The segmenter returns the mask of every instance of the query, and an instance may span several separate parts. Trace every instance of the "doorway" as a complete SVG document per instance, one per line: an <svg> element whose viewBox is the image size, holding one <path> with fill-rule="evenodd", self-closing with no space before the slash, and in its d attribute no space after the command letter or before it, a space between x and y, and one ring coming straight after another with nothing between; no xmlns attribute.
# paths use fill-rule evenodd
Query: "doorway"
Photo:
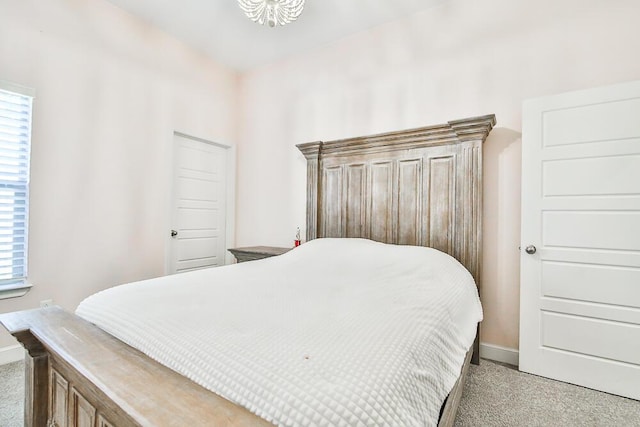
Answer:
<svg viewBox="0 0 640 427"><path fill-rule="evenodd" d="M520 370L640 400L640 114L640 81L529 100L525 103L523 127L523 161L521 289Z"/></svg>
<svg viewBox="0 0 640 427"><path fill-rule="evenodd" d="M226 256L227 200L227 187L228 147L198 138L175 132L173 139L173 165L171 207L170 247L168 261L168 273L171 274L224 265Z"/></svg>

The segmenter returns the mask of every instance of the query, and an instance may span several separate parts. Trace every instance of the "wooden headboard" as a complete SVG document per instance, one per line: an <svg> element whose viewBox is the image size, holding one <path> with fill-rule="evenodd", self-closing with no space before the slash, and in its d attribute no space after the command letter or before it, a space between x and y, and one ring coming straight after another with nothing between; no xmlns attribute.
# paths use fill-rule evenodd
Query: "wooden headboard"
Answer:
<svg viewBox="0 0 640 427"><path fill-rule="evenodd" d="M307 240L323 237L361 237L387 243L426 246L442 250L459 260L472 274L478 285L480 278L482 239L482 144L496 122L494 114L480 117L451 121L446 124L377 135L326 142L312 142L297 146L307 159Z"/></svg>

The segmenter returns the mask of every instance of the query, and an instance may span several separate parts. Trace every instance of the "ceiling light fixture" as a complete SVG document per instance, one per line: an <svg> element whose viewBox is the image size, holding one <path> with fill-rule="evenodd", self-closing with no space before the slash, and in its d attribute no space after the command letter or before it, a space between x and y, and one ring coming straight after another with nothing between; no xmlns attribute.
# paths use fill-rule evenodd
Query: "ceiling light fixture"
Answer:
<svg viewBox="0 0 640 427"><path fill-rule="evenodd" d="M280 26L293 22L299 17L303 10L305 4L305 0L238 0L239 5L246 15L253 21L263 25L267 24L271 27Z"/></svg>

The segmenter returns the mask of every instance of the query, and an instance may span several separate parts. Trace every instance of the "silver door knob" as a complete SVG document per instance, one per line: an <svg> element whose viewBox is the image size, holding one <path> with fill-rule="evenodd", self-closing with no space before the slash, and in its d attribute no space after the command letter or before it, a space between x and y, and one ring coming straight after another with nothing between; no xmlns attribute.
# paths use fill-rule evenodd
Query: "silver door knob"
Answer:
<svg viewBox="0 0 640 427"><path fill-rule="evenodd" d="M525 248L526 253L532 255L536 253L537 252L537 248L535 246L531 245L530 245Z"/></svg>
<svg viewBox="0 0 640 427"><path fill-rule="evenodd" d="M174 230L171 230L171 237L176 237L178 235L178 231Z"/></svg>

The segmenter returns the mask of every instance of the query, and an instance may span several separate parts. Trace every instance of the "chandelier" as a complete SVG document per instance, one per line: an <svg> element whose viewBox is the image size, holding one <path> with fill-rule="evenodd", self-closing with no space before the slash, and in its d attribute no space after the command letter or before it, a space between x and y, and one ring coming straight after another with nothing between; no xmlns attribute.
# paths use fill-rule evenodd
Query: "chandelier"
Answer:
<svg viewBox="0 0 640 427"><path fill-rule="evenodd" d="M240 7L250 19L262 25L268 24L270 27L281 26L295 21L303 11L305 0L238 0Z"/></svg>

